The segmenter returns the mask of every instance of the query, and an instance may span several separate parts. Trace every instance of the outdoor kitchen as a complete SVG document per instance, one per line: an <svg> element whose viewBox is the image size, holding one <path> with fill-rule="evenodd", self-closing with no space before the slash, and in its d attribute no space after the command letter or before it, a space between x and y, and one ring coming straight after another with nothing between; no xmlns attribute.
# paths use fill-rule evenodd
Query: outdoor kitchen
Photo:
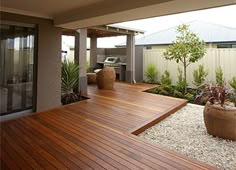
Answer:
<svg viewBox="0 0 236 170"><path fill-rule="evenodd" d="M116 80L123 81L131 83L135 83L143 80L143 72L142 74L143 66L142 62L143 60L143 47L135 47L135 36L139 34L143 34L143 31L129 28L113 26L103 25L104 26L91 27L83 30L79 32L72 30L63 29L63 35L70 36L74 36L74 45L71 50L71 46L68 54L67 52L64 58L69 58L71 53L74 61L82 65L89 65L80 69L80 91L85 94L87 93L87 83L93 82L94 84L98 82L95 79L98 70L105 68L114 68L115 72L115 76ZM123 47L107 48L98 48L98 39L106 37L115 37L118 36L126 36L126 43ZM90 38L90 46L87 47L87 38ZM89 52L89 60L88 58L88 54Z"/></svg>
<svg viewBox="0 0 236 170"><path fill-rule="evenodd" d="M126 56L118 55L97 55L97 67L99 68L110 67L114 68L116 75L116 79L121 81L125 81L126 62Z"/></svg>

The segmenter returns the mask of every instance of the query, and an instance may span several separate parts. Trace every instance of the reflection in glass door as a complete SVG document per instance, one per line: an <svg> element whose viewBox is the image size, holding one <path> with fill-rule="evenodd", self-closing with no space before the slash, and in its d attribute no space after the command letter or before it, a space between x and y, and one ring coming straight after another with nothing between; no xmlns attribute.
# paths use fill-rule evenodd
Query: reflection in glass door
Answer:
<svg viewBox="0 0 236 170"><path fill-rule="evenodd" d="M25 27L12 25L1 23L0 26L0 73L0 115L3 115L28 109L32 109L33 103L33 96L34 76L33 72L34 64L34 50L35 32L35 28L31 27Z"/></svg>

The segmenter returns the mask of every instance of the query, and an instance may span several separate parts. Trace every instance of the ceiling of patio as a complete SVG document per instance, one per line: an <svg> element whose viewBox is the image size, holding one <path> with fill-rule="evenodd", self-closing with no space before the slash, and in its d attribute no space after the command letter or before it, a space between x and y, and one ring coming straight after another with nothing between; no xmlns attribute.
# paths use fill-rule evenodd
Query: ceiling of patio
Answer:
<svg viewBox="0 0 236 170"><path fill-rule="evenodd" d="M87 37L94 37L98 38L109 37L119 36L132 34L135 35L140 34L144 34L144 32L145 31L136 29L125 27L121 27L115 26L103 25L105 26L101 26L91 27L87 28ZM76 30L70 29L63 29L62 33L63 35L74 36L76 32Z"/></svg>
<svg viewBox="0 0 236 170"><path fill-rule="evenodd" d="M27 15L40 17L45 18L53 19L55 25L61 27L69 29L74 29L114 23L132 20L165 15L196 10L209 8L222 6L227 5L236 4L236 0L212 0L210 1L202 0L137 0L70 0L6 0L1 0L1 4L0 11L10 12Z"/></svg>

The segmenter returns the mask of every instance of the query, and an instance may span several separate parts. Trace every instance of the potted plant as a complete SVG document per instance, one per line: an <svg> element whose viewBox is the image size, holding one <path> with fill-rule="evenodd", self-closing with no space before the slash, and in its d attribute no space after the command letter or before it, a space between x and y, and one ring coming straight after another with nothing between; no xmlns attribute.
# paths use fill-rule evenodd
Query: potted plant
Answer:
<svg viewBox="0 0 236 170"><path fill-rule="evenodd" d="M198 98L199 99L207 100L208 101L205 106L203 116L204 114L204 121L208 133L214 136L217 136L225 139L236 140L236 104L235 100L234 100L236 95L234 91L228 88L224 85L217 85L207 84Z"/></svg>

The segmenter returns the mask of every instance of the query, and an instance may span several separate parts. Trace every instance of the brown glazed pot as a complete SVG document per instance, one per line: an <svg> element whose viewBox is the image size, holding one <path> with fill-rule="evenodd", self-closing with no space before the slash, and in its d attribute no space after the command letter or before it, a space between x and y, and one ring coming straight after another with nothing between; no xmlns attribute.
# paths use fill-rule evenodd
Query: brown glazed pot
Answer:
<svg viewBox="0 0 236 170"><path fill-rule="evenodd" d="M214 136L217 136L221 138L233 140L235 141L236 139L236 109L227 109L217 106L215 106L211 104L209 102L205 105L204 112L204 120L206 128L208 133Z"/></svg>

